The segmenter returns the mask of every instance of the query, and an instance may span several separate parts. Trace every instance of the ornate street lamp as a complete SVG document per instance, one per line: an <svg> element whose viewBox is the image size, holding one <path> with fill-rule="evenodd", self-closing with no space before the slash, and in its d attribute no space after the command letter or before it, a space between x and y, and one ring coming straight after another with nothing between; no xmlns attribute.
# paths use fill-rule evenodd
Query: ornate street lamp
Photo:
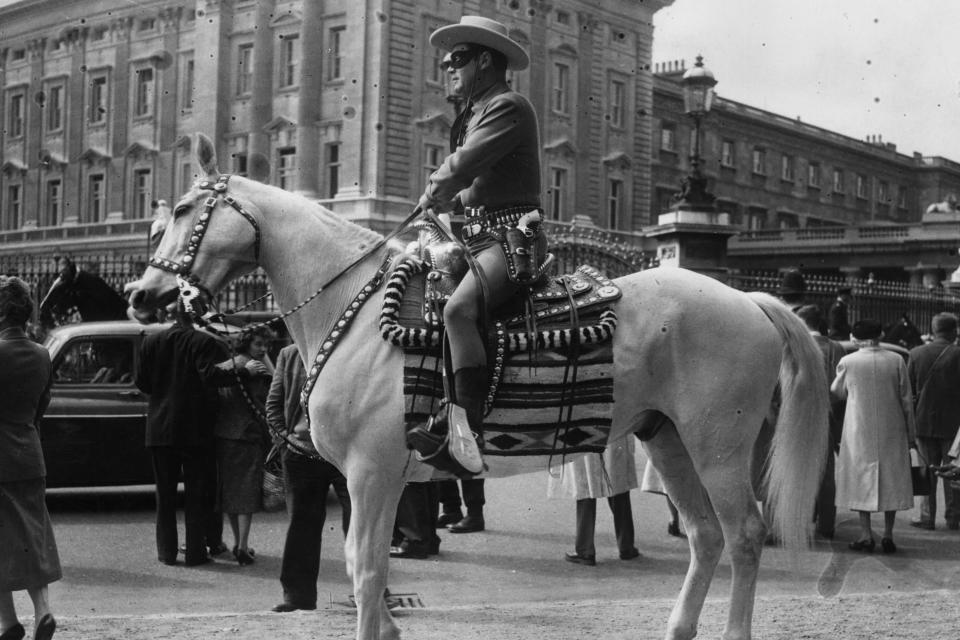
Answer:
<svg viewBox="0 0 960 640"><path fill-rule="evenodd" d="M704 66L702 56L698 55L694 66L685 72L681 80L684 100L684 111L694 120L695 128L694 145L690 158L692 173L683 180L680 192L675 195L672 210L681 210L714 211L715 196L706 190L707 179L703 175L700 169L701 161L700 153L701 145L701 134L700 127L701 121L710 111L715 93L714 88L717 82L712 72Z"/></svg>

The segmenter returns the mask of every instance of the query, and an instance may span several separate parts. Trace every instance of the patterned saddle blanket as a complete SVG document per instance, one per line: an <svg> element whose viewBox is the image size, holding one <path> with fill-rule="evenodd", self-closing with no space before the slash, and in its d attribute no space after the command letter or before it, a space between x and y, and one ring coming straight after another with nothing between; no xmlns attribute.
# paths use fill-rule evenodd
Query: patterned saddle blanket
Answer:
<svg viewBox="0 0 960 640"><path fill-rule="evenodd" d="M620 297L620 290L610 280L589 266L581 266L573 274L549 280L531 292L536 326L535 335L528 335L526 318L520 309L505 309L495 314L488 341L491 381L486 405L485 432L485 456L551 455L603 451L610 430L613 392L611 339L618 319L610 304ZM437 411L444 394L441 355L442 343L442 306L454 287L429 287L449 274L437 274L433 267L402 258L387 282L380 326L383 338L405 350L404 380L407 425L421 425ZM576 308L577 320L572 319L571 308Z"/></svg>

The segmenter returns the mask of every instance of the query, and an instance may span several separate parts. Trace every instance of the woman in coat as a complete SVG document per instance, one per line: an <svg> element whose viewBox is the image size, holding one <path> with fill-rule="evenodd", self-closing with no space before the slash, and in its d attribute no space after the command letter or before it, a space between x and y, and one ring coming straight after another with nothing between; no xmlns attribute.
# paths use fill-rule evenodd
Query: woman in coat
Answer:
<svg viewBox="0 0 960 640"><path fill-rule="evenodd" d="M219 483L218 490L218 510L227 515L234 538L233 556L241 566L254 563L254 551L247 546L253 513L262 510L262 487L264 458L269 437L266 426L258 414L262 416L274 369L268 354L269 343L273 336L269 329L261 328L243 335L237 347L239 353L217 366L228 370L245 367L250 360L257 360L265 364L266 374L251 377L243 381L243 390L237 385L221 390L221 406L214 428Z"/></svg>
<svg viewBox="0 0 960 640"><path fill-rule="evenodd" d="M859 511L861 535L849 545L851 549L872 552L875 546L871 525L871 512L884 511L884 531L880 542L884 553L896 552L892 534L897 510L910 510L913 506L909 451L914 444L916 434L911 391L905 363L899 355L877 346L882 333L881 325L873 320L861 320L854 324L852 334L860 349L840 359L831 392L837 400L847 400L836 470L836 505Z"/></svg>
<svg viewBox="0 0 960 640"><path fill-rule="evenodd" d="M48 351L26 337L25 328L33 313L33 302L27 285L19 278L0 276L0 369L0 640L21 640L25 634L14 607L13 592L26 589L34 605L35 639L47 640L53 636L56 626L48 601L48 585L61 578L61 568L53 531L45 502L45 467L37 425L48 404L52 369Z"/></svg>

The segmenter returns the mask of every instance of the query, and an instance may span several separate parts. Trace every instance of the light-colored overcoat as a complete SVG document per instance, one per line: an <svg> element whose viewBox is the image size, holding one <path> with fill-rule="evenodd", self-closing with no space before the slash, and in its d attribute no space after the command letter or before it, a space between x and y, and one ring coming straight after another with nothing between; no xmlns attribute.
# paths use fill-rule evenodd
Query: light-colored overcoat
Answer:
<svg viewBox="0 0 960 640"><path fill-rule="evenodd" d="M613 497L638 487L637 468L634 454L635 450L634 437L630 435L609 444L603 454L591 453L568 462L561 466L559 470L551 469L548 485L548 497L574 499Z"/></svg>
<svg viewBox="0 0 960 640"><path fill-rule="evenodd" d="M840 449L836 467L836 507L873 512L911 509L913 505L909 452L909 446L915 439L916 432L912 407L912 397L905 363L899 355L875 346L865 346L841 359L837 367L837 375L831 386L831 394L846 401Z"/></svg>

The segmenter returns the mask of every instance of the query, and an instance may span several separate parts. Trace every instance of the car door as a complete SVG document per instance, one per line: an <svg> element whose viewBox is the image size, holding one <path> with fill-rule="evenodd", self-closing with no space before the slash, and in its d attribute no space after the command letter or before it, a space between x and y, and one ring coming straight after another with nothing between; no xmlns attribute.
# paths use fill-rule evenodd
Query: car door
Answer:
<svg viewBox="0 0 960 640"><path fill-rule="evenodd" d="M138 335L81 335L72 337L54 356L51 401L40 428L48 475L48 486L103 486L153 483L152 468L144 445L147 399L133 384L135 353L139 339Z"/></svg>

